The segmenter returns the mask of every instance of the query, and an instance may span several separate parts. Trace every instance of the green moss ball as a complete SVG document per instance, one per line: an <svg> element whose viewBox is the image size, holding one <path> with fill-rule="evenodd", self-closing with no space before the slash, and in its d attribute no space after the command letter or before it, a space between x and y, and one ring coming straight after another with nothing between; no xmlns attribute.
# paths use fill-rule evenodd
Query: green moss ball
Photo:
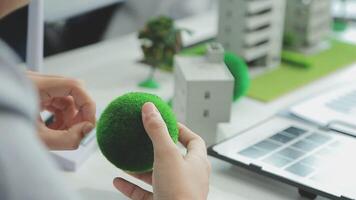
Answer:
<svg viewBox="0 0 356 200"><path fill-rule="evenodd" d="M158 96L146 93L135 92L133 93L129 93L119 97L112 101L103 112L97 124L97 140L101 151L106 158L113 164L120 169L134 173L139 173L152 170L154 157L153 154L153 146L151 141L144 128L141 114L142 106L147 102L152 102L160 112L167 126L170 135L175 144L178 140L178 131L177 122L174 114L170 107L160 98Z"/></svg>

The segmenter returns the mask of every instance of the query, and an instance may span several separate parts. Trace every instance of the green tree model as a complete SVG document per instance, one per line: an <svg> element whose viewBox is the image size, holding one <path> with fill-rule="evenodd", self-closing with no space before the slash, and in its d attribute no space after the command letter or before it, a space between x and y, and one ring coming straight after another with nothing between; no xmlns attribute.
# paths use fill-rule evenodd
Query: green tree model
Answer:
<svg viewBox="0 0 356 200"><path fill-rule="evenodd" d="M151 70L150 74L147 79L139 84L142 87L153 88L157 88L159 87L158 83L154 80L154 75L156 68L164 69L170 71L173 69L174 55L179 52L182 46L181 35L181 29L176 28L174 22L171 18L164 16L159 16L147 22L144 28L139 31L138 37L141 41L141 46L144 56L144 62L151 66Z"/></svg>

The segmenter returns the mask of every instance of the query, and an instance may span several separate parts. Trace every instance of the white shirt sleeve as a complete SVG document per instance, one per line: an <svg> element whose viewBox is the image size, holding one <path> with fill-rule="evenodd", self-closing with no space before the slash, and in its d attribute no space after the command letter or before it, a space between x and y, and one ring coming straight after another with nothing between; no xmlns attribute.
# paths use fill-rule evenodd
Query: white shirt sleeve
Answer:
<svg viewBox="0 0 356 200"><path fill-rule="evenodd" d="M59 175L46 149L37 137L35 124L38 111L37 100L33 89L29 81L9 63L5 62L0 56L0 151L0 200L20 200L24 199L29 200L71 200L78 199L72 191L67 187L65 183Z"/></svg>

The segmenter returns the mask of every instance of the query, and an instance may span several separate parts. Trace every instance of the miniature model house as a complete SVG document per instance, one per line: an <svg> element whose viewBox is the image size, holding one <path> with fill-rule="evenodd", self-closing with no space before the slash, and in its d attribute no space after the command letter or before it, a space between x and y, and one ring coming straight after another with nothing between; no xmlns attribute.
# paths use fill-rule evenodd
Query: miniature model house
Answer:
<svg viewBox="0 0 356 200"><path fill-rule="evenodd" d="M283 33L285 9L285 0L219 0L219 28L217 41L223 44L224 48L235 53L244 59L251 66L264 66L271 67L279 65L283 38Z"/></svg>
<svg viewBox="0 0 356 200"><path fill-rule="evenodd" d="M285 24L285 34L284 38L286 47L290 47L298 50L312 48L316 46L325 39L330 32L331 28L331 0L287 0L287 6Z"/></svg>
<svg viewBox="0 0 356 200"><path fill-rule="evenodd" d="M234 79L224 62L224 51L222 45L215 43L208 46L208 52L206 56L193 57L191 56L175 56L175 92L173 102L173 108L179 121L184 123L194 131L202 136L209 145L216 141L217 127L218 123L225 122L229 122L230 118L230 113L233 96Z"/></svg>

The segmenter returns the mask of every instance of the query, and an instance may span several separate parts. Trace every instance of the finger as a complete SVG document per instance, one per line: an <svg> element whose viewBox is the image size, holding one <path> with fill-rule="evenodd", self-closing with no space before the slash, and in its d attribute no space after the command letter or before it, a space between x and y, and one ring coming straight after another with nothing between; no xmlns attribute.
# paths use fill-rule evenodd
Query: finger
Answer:
<svg viewBox="0 0 356 200"><path fill-rule="evenodd" d="M67 129L75 124L77 124L83 122L83 120L78 121L74 120L78 111L75 109L74 105L68 106L63 110L58 109L51 105L51 106L46 107L46 110L52 113L53 115L53 120L49 125L48 123L48 128L58 130L62 130Z"/></svg>
<svg viewBox="0 0 356 200"><path fill-rule="evenodd" d="M96 107L94 102L89 95L85 90L80 82L76 80L63 78L53 78L53 80L51 81L46 82L46 87L41 91L45 91L45 95L43 96L49 96L46 98L61 97L72 96L76 106L79 111L82 115L83 119L92 123L95 124L95 117Z"/></svg>
<svg viewBox="0 0 356 200"><path fill-rule="evenodd" d="M76 116L78 115L78 111L76 109L74 104L70 104L72 105L68 105L68 107L64 110L62 111L63 113L64 122L67 127L70 127L74 125L75 124L83 122L83 119L79 120L75 120Z"/></svg>
<svg viewBox="0 0 356 200"><path fill-rule="evenodd" d="M96 116L95 118L96 110L96 106L94 102L85 90L81 87L73 87L73 88L70 93L70 96L72 96L75 104L81 116L82 120L91 122L91 123L95 124L96 122Z"/></svg>
<svg viewBox="0 0 356 200"><path fill-rule="evenodd" d="M67 107L73 104L74 104L73 98L69 96L67 97L63 97L53 98L53 99L50 104L50 106L52 106L57 109L62 110L68 109L67 108Z"/></svg>
<svg viewBox="0 0 356 200"><path fill-rule="evenodd" d="M180 143L186 147L188 152L188 154L193 153L202 156L206 157L206 146L204 140L199 136L193 132L185 126L184 125L179 123L178 125L179 127L179 139Z"/></svg>
<svg viewBox="0 0 356 200"><path fill-rule="evenodd" d="M132 176L148 184L152 185L152 172L146 172L148 173L134 174L128 173Z"/></svg>
<svg viewBox="0 0 356 200"><path fill-rule="evenodd" d="M48 74L44 74L32 71L26 71L26 74L32 76L43 77L58 78L63 78L63 77L55 75Z"/></svg>
<svg viewBox="0 0 356 200"><path fill-rule="evenodd" d="M59 110L51 106L47 107L46 110L50 111L53 115L53 120L48 126L50 129L59 130L63 129L65 124L64 121L63 113Z"/></svg>
<svg viewBox="0 0 356 200"><path fill-rule="evenodd" d="M83 122L78 124L74 125L67 130L54 130L50 129L45 126L41 126L40 134L42 138L43 138L47 145L51 150L71 150L76 149L78 148L81 141L85 136L87 134L91 132L91 131L94 127L94 125L89 122Z"/></svg>
<svg viewBox="0 0 356 200"><path fill-rule="evenodd" d="M115 187L116 188L126 196L133 200L151 200L153 199L153 195L152 193L145 190L136 185L133 184L121 178L115 178L113 182L113 184Z"/></svg>
<svg viewBox="0 0 356 200"><path fill-rule="evenodd" d="M78 111L75 106L74 101L72 97L64 97L62 98L57 98L54 100L53 101L51 105L52 106L56 108L62 112L62 115L65 127L64 128L70 127L73 125L81 122L84 121L80 114L79 115Z"/></svg>
<svg viewBox="0 0 356 200"><path fill-rule="evenodd" d="M51 98L43 99L41 96L41 103L40 107L41 105L41 110L46 110L46 108L50 106L53 100L53 98Z"/></svg>
<svg viewBox="0 0 356 200"><path fill-rule="evenodd" d="M168 150L176 149L176 147L168 132L167 126L166 125L161 115L158 110L153 103L149 102L143 105L142 110L142 118L144 127L153 144L154 149L155 153L160 153L160 152L164 153Z"/></svg>

